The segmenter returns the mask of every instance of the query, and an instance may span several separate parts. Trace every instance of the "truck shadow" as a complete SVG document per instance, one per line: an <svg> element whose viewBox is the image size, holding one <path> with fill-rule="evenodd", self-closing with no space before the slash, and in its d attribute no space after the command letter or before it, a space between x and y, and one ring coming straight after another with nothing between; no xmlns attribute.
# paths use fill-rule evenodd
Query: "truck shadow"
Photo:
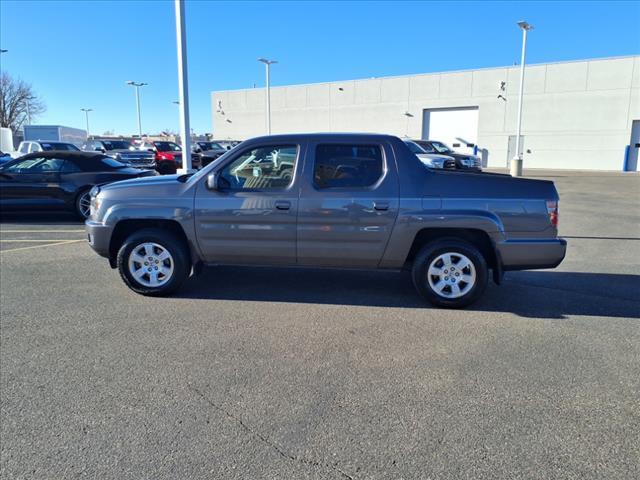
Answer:
<svg viewBox="0 0 640 480"><path fill-rule="evenodd" d="M84 224L76 215L70 212L50 211L32 211L26 212L0 211L0 224L40 225L76 225L82 228Z"/></svg>
<svg viewBox="0 0 640 480"><path fill-rule="evenodd" d="M320 304L406 308L433 308L419 297L415 291L408 272L350 271L299 268L225 267L206 267L199 276L193 277L187 282L178 296L183 298ZM636 275L549 271L507 272L503 284L499 287L490 282L484 297L465 311L508 312L529 318L563 319L570 315L640 318L640 276Z"/></svg>

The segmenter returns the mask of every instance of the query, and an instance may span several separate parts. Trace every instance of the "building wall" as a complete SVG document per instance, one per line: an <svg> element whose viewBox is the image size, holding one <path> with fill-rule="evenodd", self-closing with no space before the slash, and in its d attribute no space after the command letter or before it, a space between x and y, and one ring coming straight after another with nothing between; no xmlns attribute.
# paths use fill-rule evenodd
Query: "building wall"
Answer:
<svg viewBox="0 0 640 480"><path fill-rule="evenodd" d="M515 134L519 83L519 67L500 68L278 87L271 88L272 133L315 132L322 131L375 132L421 138L424 109L450 107L479 107L478 148L486 149L489 166L507 166L508 137ZM526 66L522 133L524 138L525 164L527 168L548 168L622 170L625 148L630 142L632 120L640 120L640 56ZM212 92L212 114L215 138L243 139L265 134L265 93L263 88ZM504 91L500 89L501 82L505 82ZM506 100L497 97L500 93Z"/></svg>

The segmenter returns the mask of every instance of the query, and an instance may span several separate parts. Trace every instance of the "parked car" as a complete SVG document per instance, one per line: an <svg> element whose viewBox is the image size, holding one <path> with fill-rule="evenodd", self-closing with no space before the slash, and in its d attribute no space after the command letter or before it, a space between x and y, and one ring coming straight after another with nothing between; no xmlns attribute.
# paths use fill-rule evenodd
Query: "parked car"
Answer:
<svg viewBox="0 0 640 480"><path fill-rule="evenodd" d="M433 153L429 153L423 149L420 145L411 140L403 140L411 152L415 154L428 168L449 169L456 169L456 161L451 157Z"/></svg>
<svg viewBox="0 0 640 480"><path fill-rule="evenodd" d="M83 147L84 151L100 152L130 166L145 169L157 169L157 165L154 154L146 151L137 150L129 140L119 139L106 139L94 138L86 142Z"/></svg>
<svg viewBox="0 0 640 480"><path fill-rule="evenodd" d="M16 152L13 152L13 158L18 158L29 153L57 150L64 151L81 151L76 145L66 142L33 141L22 141L19 146Z"/></svg>
<svg viewBox="0 0 640 480"><path fill-rule="evenodd" d="M446 155L455 159L457 169L464 170L469 170L482 171L482 161L478 156L474 155L459 153L456 152L447 145L442 142L434 140L412 140L424 149L428 153L436 153Z"/></svg>
<svg viewBox="0 0 640 480"><path fill-rule="evenodd" d="M212 142L214 142L226 149L230 150L234 148L241 143L241 141L235 140L230 140L226 139L228 140L212 140Z"/></svg>
<svg viewBox="0 0 640 480"><path fill-rule="evenodd" d="M182 147L174 142L166 141L143 141L139 148L147 151L154 152L156 161L158 165L158 172L162 174L175 174L178 168L182 168ZM193 168L198 168L200 165L200 158L193 154L192 155L192 164Z"/></svg>
<svg viewBox="0 0 640 480"><path fill-rule="evenodd" d="M193 157L199 159L199 168L204 167L228 151L229 150L216 142L197 141L192 145Z"/></svg>
<svg viewBox="0 0 640 480"><path fill-rule="evenodd" d="M495 283L501 282L503 270L555 268L565 257L566 241L557 237L558 195L553 182L486 173L482 175L427 168L398 137L368 134L299 134L266 136L246 141L223 158L192 175L136 179L94 188L91 194L91 217L85 222L90 245L100 255L107 258L132 290L143 295L166 295L177 290L191 272L198 272L203 264L232 264L385 269L401 270L409 265L415 287L425 299L441 307L466 307L481 296L492 270Z"/></svg>
<svg viewBox="0 0 640 480"><path fill-rule="evenodd" d="M0 166L0 210L32 209L36 210L49 209L62 209L74 211L83 219L88 217L90 204L89 192L93 186L126 179L156 175L154 170L141 170L130 167L104 154L75 151L48 151L32 153L11 161Z"/></svg>

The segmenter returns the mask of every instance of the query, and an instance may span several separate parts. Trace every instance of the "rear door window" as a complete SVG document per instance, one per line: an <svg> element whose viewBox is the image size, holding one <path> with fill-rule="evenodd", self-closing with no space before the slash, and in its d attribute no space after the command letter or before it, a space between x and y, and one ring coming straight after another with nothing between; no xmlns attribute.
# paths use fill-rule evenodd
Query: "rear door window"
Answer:
<svg viewBox="0 0 640 480"><path fill-rule="evenodd" d="M317 188L366 188L372 186L378 182L384 173L384 165L382 153L382 148L378 145L319 144L316 148L314 171L314 183Z"/></svg>

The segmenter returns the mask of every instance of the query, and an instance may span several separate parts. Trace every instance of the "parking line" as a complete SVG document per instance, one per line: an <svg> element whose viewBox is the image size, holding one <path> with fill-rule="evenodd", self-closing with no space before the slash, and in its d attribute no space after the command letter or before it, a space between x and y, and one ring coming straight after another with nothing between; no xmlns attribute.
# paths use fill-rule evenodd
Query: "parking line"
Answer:
<svg viewBox="0 0 640 480"><path fill-rule="evenodd" d="M33 249L59 245L64 245L81 242L85 242L85 239L81 239L79 240L69 240L52 243L41 245L36 245L25 247L13 248L15 249L0 250L0 254L5 253Z"/></svg>
<svg viewBox="0 0 640 480"><path fill-rule="evenodd" d="M0 243L44 243L57 242L64 241L64 239L0 239ZM77 239L67 239L69 240L73 240L75 241Z"/></svg>
<svg viewBox="0 0 640 480"><path fill-rule="evenodd" d="M3 233L84 233L86 230L5 230L0 228L0 234Z"/></svg>

